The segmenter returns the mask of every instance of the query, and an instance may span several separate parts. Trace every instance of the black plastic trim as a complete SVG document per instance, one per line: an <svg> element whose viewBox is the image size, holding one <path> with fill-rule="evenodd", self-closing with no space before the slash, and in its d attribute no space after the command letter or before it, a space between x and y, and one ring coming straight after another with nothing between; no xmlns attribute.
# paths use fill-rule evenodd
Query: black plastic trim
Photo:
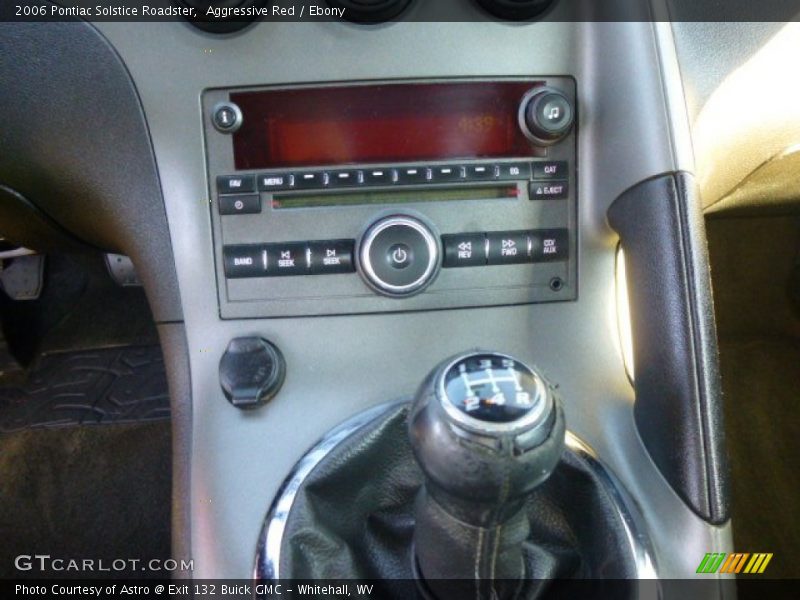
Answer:
<svg viewBox="0 0 800 600"><path fill-rule="evenodd" d="M625 258L632 325L636 398L634 413L637 428L644 444L663 476L694 512L711 523L720 524L729 518L728 470L725 451L720 374L704 222L692 175L674 172L645 181L628 190L615 200L608 212L609 223L620 236Z"/></svg>

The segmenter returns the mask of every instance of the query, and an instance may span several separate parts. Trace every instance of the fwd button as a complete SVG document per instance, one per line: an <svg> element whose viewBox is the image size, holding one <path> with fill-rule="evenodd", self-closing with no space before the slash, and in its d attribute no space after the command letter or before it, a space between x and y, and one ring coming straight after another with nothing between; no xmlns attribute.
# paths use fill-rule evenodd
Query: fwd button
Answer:
<svg viewBox="0 0 800 600"><path fill-rule="evenodd" d="M488 244L488 264L493 265L514 264L530 262L529 247L529 232L525 231L513 231L511 232L492 232L487 234Z"/></svg>

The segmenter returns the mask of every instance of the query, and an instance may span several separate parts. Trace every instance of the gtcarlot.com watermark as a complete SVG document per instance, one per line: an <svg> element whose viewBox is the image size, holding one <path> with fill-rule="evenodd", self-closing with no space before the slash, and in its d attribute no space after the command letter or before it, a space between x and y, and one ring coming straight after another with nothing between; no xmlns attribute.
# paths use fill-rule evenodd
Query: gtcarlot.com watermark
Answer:
<svg viewBox="0 0 800 600"><path fill-rule="evenodd" d="M112 573L140 571L161 572L186 572L193 571L193 560L157 559L119 558L111 560L105 559L52 557L51 555L35 554L33 555L18 555L14 561L15 568L20 571L49 572L61 572Z"/></svg>

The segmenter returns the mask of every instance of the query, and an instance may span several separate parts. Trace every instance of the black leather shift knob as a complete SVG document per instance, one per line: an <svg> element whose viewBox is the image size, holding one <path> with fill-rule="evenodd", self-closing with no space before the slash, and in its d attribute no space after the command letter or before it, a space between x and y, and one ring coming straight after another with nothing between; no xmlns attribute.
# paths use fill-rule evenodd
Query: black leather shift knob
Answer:
<svg viewBox="0 0 800 600"><path fill-rule="evenodd" d="M415 553L419 569L438 597L446 597L446 586L440 594L433 582L451 578L486 580L486 596L510 597L525 574L521 545L528 535L528 523L522 508L531 491L548 478L558 463L564 448L565 427L562 409L551 387L531 368L509 356L491 352L475 352L445 361L434 370L419 389L409 416L409 437L415 457L425 475L425 484L416 504Z"/></svg>

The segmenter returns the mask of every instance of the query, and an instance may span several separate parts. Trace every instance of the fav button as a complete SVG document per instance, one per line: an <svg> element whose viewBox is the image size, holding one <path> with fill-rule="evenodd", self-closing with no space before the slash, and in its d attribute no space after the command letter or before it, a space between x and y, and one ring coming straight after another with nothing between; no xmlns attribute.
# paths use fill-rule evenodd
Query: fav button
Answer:
<svg viewBox="0 0 800 600"><path fill-rule="evenodd" d="M251 175L246 175L242 176L217 176L217 191L221 194L242 193L255 191L255 178Z"/></svg>
<svg viewBox="0 0 800 600"><path fill-rule="evenodd" d="M524 231L513 231L509 232L492 232L487 234L488 244L488 265L496 265L525 263L530 261L529 254L529 239L528 232Z"/></svg>

